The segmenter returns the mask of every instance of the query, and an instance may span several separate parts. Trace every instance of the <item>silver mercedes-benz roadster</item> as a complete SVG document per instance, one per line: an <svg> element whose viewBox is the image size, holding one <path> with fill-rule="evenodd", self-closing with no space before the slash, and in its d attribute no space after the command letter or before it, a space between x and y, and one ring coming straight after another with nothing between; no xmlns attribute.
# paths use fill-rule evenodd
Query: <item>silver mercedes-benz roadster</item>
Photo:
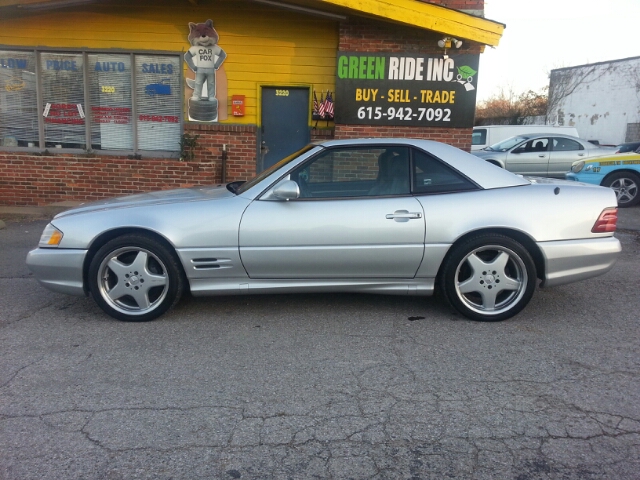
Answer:
<svg viewBox="0 0 640 480"><path fill-rule="evenodd" d="M147 193L84 205L57 215L43 232L39 245L27 255L27 264L41 284L54 291L78 295L91 294L103 311L122 321L151 321L175 305L187 288L194 295L217 295L294 292L360 292L403 295L431 295L437 288L454 309L472 320L497 321L514 316L528 304L540 279L542 286L555 286L596 276L610 270L622 248L614 235L617 219L616 198L612 189L559 180L522 178L448 145L431 141L400 139L361 139L329 142L307 146L245 183Z"/></svg>

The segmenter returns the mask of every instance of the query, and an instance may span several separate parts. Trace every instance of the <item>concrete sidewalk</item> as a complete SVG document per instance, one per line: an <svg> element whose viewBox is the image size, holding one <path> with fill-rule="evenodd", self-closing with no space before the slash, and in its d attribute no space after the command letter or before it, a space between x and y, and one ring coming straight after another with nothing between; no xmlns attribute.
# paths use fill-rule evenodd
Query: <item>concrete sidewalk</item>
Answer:
<svg viewBox="0 0 640 480"><path fill-rule="evenodd" d="M30 219L51 218L61 212L80 205L83 202L75 201L64 201L55 203L45 206L4 206L0 205L0 229L5 228L5 221L13 219Z"/></svg>

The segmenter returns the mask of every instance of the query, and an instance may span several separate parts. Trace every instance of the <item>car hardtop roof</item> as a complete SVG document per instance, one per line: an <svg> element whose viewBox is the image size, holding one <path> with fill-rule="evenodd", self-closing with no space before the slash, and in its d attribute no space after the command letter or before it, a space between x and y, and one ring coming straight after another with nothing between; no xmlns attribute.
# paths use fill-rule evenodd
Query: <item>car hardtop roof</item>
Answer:
<svg viewBox="0 0 640 480"><path fill-rule="evenodd" d="M330 140L319 142L320 145L329 147L333 146L356 145L373 144L377 145L388 144L392 144L415 145L419 143L432 144L438 144L443 143L430 140L417 139L413 138L383 137L369 137L371 138L361 137L363 138L358 138L334 140Z"/></svg>
<svg viewBox="0 0 640 480"><path fill-rule="evenodd" d="M331 140L317 144L322 147L329 148L342 146L377 145L383 146L388 145L404 145L419 148L441 160L471 179L484 189L499 188L522 185L530 185L529 181L518 175L495 166L471 154L453 146L444 143L431 140L400 138L358 138L360 139Z"/></svg>
<svg viewBox="0 0 640 480"><path fill-rule="evenodd" d="M528 139L532 139L549 136L566 138L579 140L585 143L587 143L586 141L578 137L571 135L561 133L549 132L544 133L526 134L526 133L514 135L508 138L523 137ZM502 143L501 141L496 143Z"/></svg>

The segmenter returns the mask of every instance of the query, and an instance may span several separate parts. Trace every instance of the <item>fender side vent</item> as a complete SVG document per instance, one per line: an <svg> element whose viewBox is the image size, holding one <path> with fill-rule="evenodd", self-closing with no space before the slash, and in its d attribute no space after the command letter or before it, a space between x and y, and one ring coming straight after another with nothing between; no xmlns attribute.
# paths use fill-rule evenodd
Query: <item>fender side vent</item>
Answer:
<svg viewBox="0 0 640 480"><path fill-rule="evenodd" d="M232 268L232 264L230 259L220 258L198 258L196 259L192 259L191 262L195 270L205 270L225 268Z"/></svg>

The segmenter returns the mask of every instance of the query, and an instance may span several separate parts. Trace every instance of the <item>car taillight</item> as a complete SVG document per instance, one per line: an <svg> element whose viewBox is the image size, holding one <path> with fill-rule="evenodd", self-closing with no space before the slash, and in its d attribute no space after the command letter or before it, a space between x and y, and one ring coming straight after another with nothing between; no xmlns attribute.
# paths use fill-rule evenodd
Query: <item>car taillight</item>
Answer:
<svg viewBox="0 0 640 480"><path fill-rule="evenodd" d="M606 208L602 212L592 228L592 233L597 233L614 232L616 229L618 217L618 208Z"/></svg>

